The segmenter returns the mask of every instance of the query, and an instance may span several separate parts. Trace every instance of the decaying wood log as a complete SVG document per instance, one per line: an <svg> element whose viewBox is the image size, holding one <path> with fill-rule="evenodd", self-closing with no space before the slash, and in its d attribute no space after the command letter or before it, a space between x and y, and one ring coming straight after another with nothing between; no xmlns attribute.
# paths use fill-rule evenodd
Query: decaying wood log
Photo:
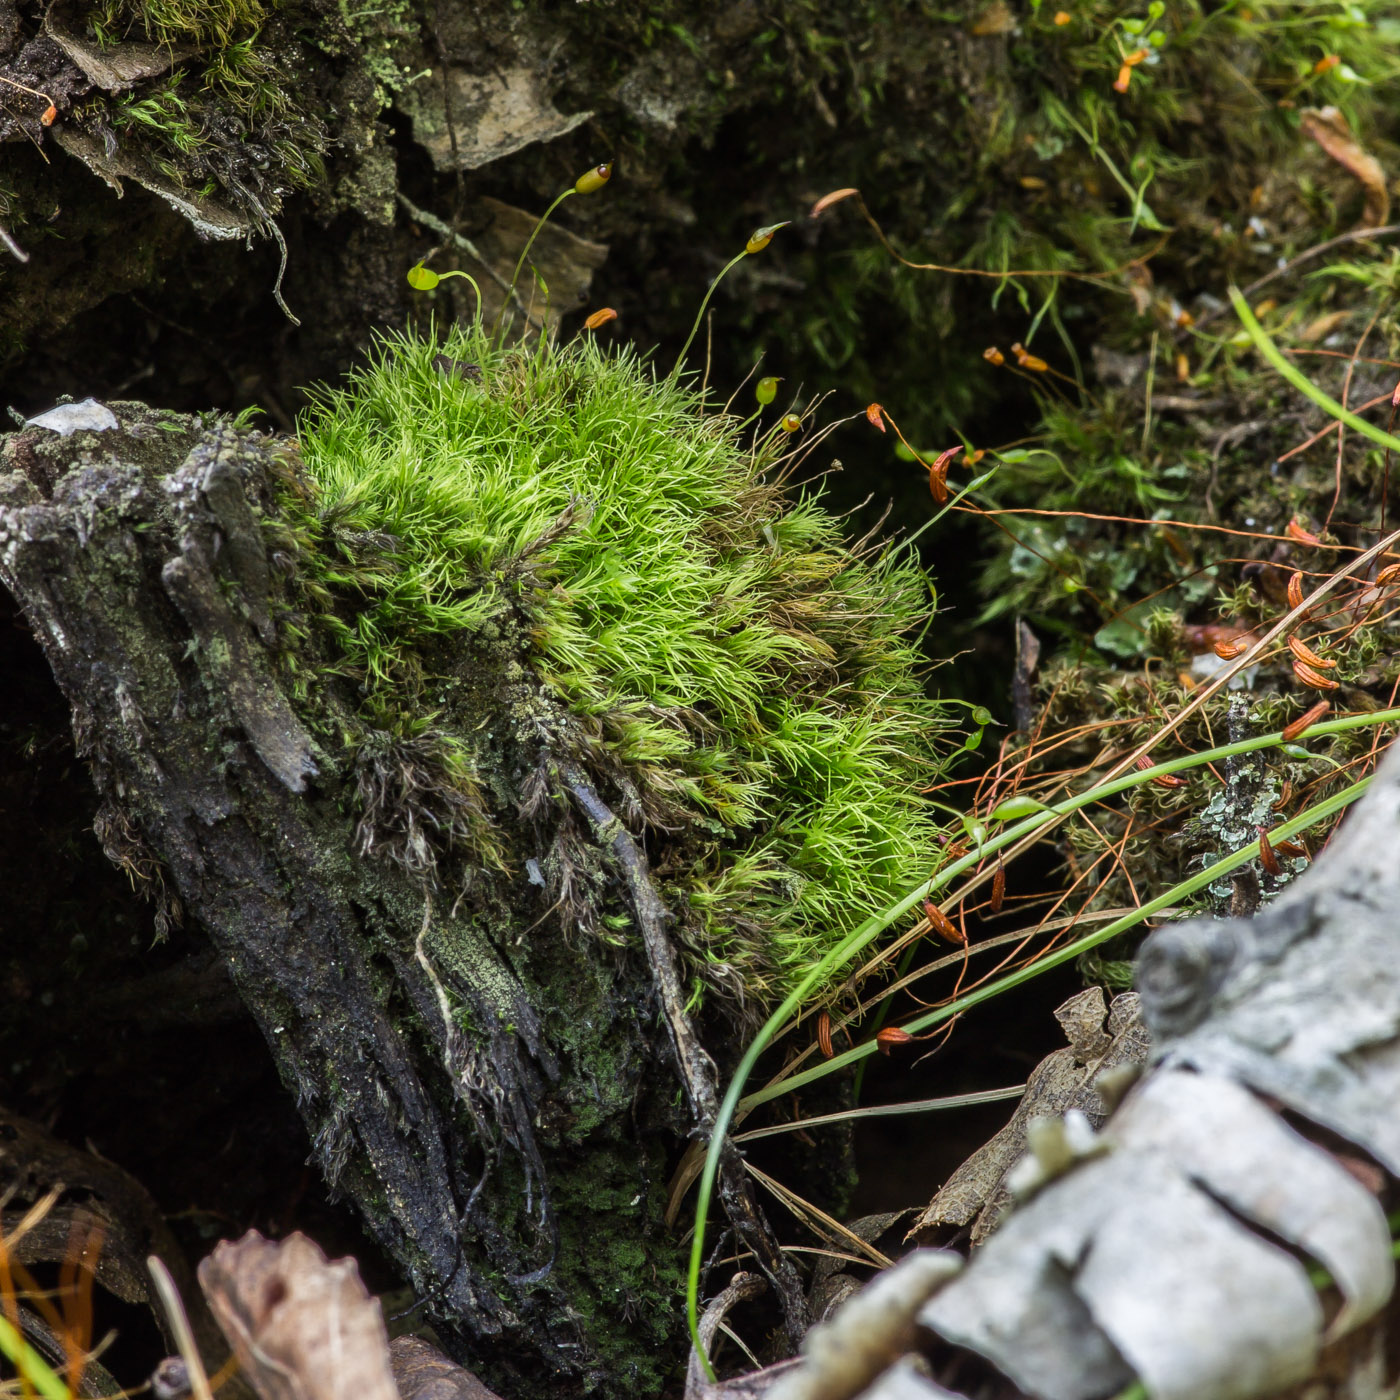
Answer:
<svg viewBox="0 0 1400 1400"><path fill-rule="evenodd" d="M75 735L103 800L95 825L109 855L208 931L297 1099L320 1167L403 1269L446 1343L515 1400L593 1386L654 1389L676 1361L676 1251L661 1226L667 1154L695 1124L676 1102L681 1083L703 1117L714 1069L692 1041L673 972L666 983L665 913L648 907L645 867L603 844L623 829L602 804L611 776L593 771L564 714L517 663L474 673L488 715L529 714L503 747L498 785L523 811L527 786L535 800L521 827L547 842L560 832L615 907L645 913L648 959L607 952L599 941L529 938L541 897L522 871L474 887L471 901L435 898L408 862L364 858L355 772L332 740L353 709L325 685L326 714L298 711L290 678L317 657L297 654L276 620L285 580L266 538L290 449L254 435L117 403L117 427L31 428L5 439L0 464L0 580L17 598L72 708ZM740 1222L752 1242L767 1229L756 1214Z"/></svg>

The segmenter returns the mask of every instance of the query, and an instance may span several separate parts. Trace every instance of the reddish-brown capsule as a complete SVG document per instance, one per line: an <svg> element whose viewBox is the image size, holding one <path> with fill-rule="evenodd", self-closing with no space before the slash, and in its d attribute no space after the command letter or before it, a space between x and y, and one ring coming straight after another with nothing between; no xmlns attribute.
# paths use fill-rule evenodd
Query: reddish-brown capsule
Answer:
<svg viewBox="0 0 1400 1400"><path fill-rule="evenodd" d="M1269 838L1267 829L1262 826L1258 826L1260 853L1260 862L1264 869L1270 876L1279 877L1282 873L1282 868Z"/></svg>
<svg viewBox="0 0 1400 1400"><path fill-rule="evenodd" d="M590 314L583 323L585 329L592 331L617 318L618 314L616 310L610 307L604 307Z"/></svg>
<svg viewBox="0 0 1400 1400"><path fill-rule="evenodd" d="M1005 357L1001 351L995 346L990 346L983 353L983 358L992 364L999 367L1005 365Z"/></svg>
<svg viewBox="0 0 1400 1400"><path fill-rule="evenodd" d="M1290 609L1296 610L1302 606L1304 599L1302 575L1300 571L1294 571L1289 578L1287 586L1287 598Z"/></svg>
<svg viewBox="0 0 1400 1400"><path fill-rule="evenodd" d="M889 1055L893 1047L911 1043L915 1039L909 1032L897 1027L886 1027L876 1033L875 1042L881 1054Z"/></svg>
<svg viewBox="0 0 1400 1400"><path fill-rule="evenodd" d="M1298 680L1310 688L1321 690L1333 690L1339 688L1339 683L1306 663L1296 660L1293 664L1293 671Z"/></svg>
<svg viewBox="0 0 1400 1400"><path fill-rule="evenodd" d="M1176 775L1160 774L1151 779L1154 785L1170 789L1179 788L1187 785L1187 780ZM1141 754L1135 761L1135 766L1141 771L1146 771L1155 766L1150 756Z"/></svg>
<svg viewBox="0 0 1400 1400"><path fill-rule="evenodd" d="M42 126L46 127L50 127L58 117L58 110L55 104L50 103L39 119Z"/></svg>
<svg viewBox="0 0 1400 1400"><path fill-rule="evenodd" d="M1330 708L1330 701L1320 700L1300 716L1282 729L1281 734L1285 742L1293 742L1327 713Z"/></svg>
<svg viewBox="0 0 1400 1400"><path fill-rule="evenodd" d="M1376 586L1386 586L1400 579L1400 563L1387 566L1378 573L1375 580Z"/></svg>
<svg viewBox="0 0 1400 1400"><path fill-rule="evenodd" d="M831 1018L829 1012L824 1009L818 1013L816 1029L818 1045L823 1056L827 1059L833 1058L835 1052L832 1041L831 1026Z"/></svg>
<svg viewBox="0 0 1400 1400"><path fill-rule="evenodd" d="M1218 640L1212 644L1212 649L1217 656L1224 660L1232 660L1244 652L1249 646L1248 640Z"/></svg>
<svg viewBox="0 0 1400 1400"><path fill-rule="evenodd" d="M1005 893L1005 870L1003 864L999 859L993 878L989 904L991 912L995 914L1000 912L1003 904Z"/></svg>
<svg viewBox="0 0 1400 1400"><path fill-rule="evenodd" d="M1295 636L1289 636L1287 640L1288 646L1297 659L1312 667L1324 670L1333 669L1336 665L1336 661L1323 658Z"/></svg>
<svg viewBox="0 0 1400 1400"><path fill-rule="evenodd" d="M864 412L868 421L884 434L886 428L881 405L877 403L871 403Z"/></svg>
<svg viewBox="0 0 1400 1400"><path fill-rule="evenodd" d="M1113 84L1114 90L1120 93L1126 93L1131 80L1132 68L1129 64L1123 63Z"/></svg>
<svg viewBox="0 0 1400 1400"><path fill-rule="evenodd" d="M1315 546L1321 543L1320 538L1304 528L1296 517L1291 518L1286 527L1286 534L1295 541L1311 546Z"/></svg>
<svg viewBox="0 0 1400 1400"><path fill-rule="evenodd" d="M942 451L931 465L929 471L929 485L931 493L938 504L945 504L950 497L946 483L947 475L952 458L962 449L958 446Z"/></svg>
<svg viewBox="0 0 1400 1400"><path fill-rule="evenodd" d="M933 932L945 941L958 946L966 946L966 937L962 932L933 901L926 899L923 904L925 915Z"/></svg>
<svg viewBox="0 0 1400 1400"><path fill-rule="evenodd" d="M1303 845L1290 841L1281 841L1275 844L1274 849L1277 855L1292 859L1301 858L1310 859L1308 851Z"/></svg>

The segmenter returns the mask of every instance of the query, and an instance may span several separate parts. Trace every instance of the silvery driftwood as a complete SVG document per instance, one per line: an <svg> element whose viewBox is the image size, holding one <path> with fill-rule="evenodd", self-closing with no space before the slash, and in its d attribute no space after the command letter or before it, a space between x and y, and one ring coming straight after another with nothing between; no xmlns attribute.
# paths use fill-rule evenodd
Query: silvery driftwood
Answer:
<svg viewBox="0 0 1400 1400"><path fill-rule="evenodd" d="M1100 1400L1140 1381L1153 1400L1247 1400L1283 1390L1313 1376L1322 1349L1376 1316L1391 1297L1394 1271L1389 1228L1373 1189L1383 1184L1374 1163L1400 1174L1400 753L1389 753L1364 800L1305 878L1252 920L1195 920L1156 931L1141 951L1136 976L1155 1063L1097 1135L1079 1110L1030 1124L1030 1154L1009 1178L1020 1202L967 1265L917 1309L926 1352L948 1341L986 1358L1024 1393L1047 1400ZM1377 1328L1346 1352L1329 1393L1378 1397L1387 1383ZM868 1400L933 1400L948 1393L906 1360L884 1371L864 1393ZM829 1338L779 1382L784 1399L843 1400L856 1390L822 1383L820 1358ZM1346 1164L1287 1124L1276 1108L1334 1135ZM1326 1312L1319 1289L1329 1278L1340 1303ZM925 1261L908 1274L915 1291L931 1273ZM826 1326L840 1329L856 1298ZM895 1289L903 1264L879 1282Z"/></svg>

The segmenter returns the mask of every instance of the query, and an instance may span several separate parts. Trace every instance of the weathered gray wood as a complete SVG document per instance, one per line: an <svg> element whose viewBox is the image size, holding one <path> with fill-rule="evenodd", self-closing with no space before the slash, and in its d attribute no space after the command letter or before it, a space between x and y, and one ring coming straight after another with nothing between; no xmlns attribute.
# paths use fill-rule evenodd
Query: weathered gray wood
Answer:
<svg viewBox="0 0 1400 1400"><path fill-rule="evenodd" d="M6 438L0 460L0 580L17 598L73 710L74 730L103 802L95 824L117 863L152 871L217 945L304 1115L315 1158L332 1186L350 1199L413 1284L445 1340L515 1400L593 1385L654 1388L679 1358L674 1306L678 1253L661 1226L667 1151L690 1125L677 1108L674 1041L659 1011L646 961L606 954L598 941L523 938L540 913L524 874L480 880L462 906L428 897L426 880L400 862L361 856L353 765L339 756L332 736L353 716L353 700L324 685L321 714L299 711L288 684L293 664L316 667L316 652L293 657L276 621L285 583L267 553L279 466L266 439L158 416L120 403L118 429L61 436L37 427ZM547 764L546 743L571 758L568 716L550 711L537 744L503 754L501 784L521 786ZM502 709L527 700L542 715L551 704L518 665L487 697ZM613 911L628 907L602 852L571 827ZM572 817L564 798L521 822L533 841Z"/></svg>

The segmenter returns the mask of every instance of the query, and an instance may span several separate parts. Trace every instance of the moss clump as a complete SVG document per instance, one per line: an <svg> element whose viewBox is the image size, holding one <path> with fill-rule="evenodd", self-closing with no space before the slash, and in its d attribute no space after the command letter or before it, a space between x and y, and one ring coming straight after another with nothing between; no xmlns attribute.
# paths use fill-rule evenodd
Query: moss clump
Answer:
<svg viewBox="0 0 1400 1400"><path fill-rule="evenodd" d="M231 43L238 34L260 26L277 3L264 4L259 0L98 0L88 9L85 19L104 43L115 43L125 38L134 37L165 44L188 42L222 45Z"/></svg>
<svg viewBox="0 0 1400 1400"><path fill-rule="evenodd" d="M604 354L589 342L534 351L493 349L478 331L454 331L444 345L412 336L390 339L344 389L325 393L302 422L301 445L314 493L301 505L305 591L332 643L334 669L359 681L364 721L380 734L421 733L425 716L469 783L472 811L486 793L500 822L514 821L498 749L536 746L556 722L514 704L507 738L481 709L485 673L536 689L567 718L568 740L595 773L608 773L629 824L646 829L649 857L697 963L712 983L760 1003L785 990L816 953L903 887L928 861L934 826L919 789L937 776L936 742L951 721L922 688L911 630L930 613L929 583L895 551L855 552L815 496L781 484L795 464L771 437L746 446L731 418L709 413L685 386L657 379L632 354ZM556 875L565 911L620 942L625 918L593 918ZM470 866L483 856L467 842L458 856Z"/></svg>

